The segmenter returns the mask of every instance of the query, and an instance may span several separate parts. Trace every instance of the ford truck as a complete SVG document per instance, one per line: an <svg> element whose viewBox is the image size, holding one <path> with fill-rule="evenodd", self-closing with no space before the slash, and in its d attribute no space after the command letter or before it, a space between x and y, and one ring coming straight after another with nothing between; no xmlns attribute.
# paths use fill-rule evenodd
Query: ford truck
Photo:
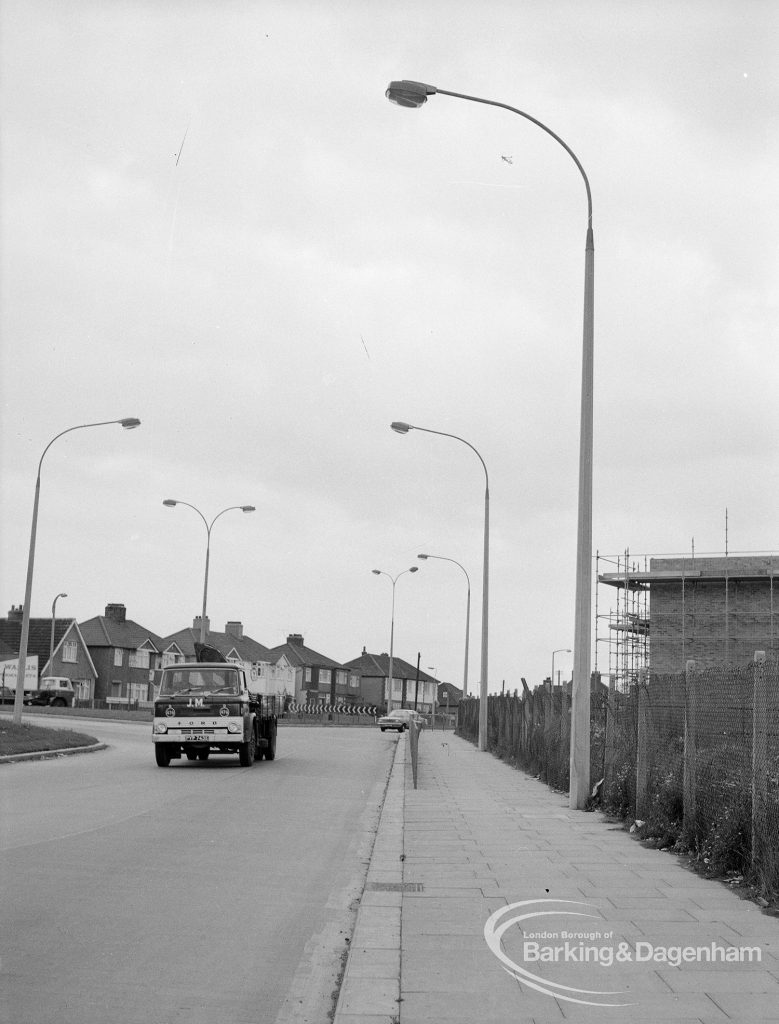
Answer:
<svg viewBox="0 0 779 1024"><path fill-rule="evenodd" d="M238 755L241 766L247 767L262 757L270 761L275 759L277 726L276 698L251 691L247 672L242 665L224 662L197 662L176 664L163 669L158 693L155 699L152 732L156 763L160 767L167 767L173 759L185 757L189 760L206 761L211 754L233 753Z"/></svg>

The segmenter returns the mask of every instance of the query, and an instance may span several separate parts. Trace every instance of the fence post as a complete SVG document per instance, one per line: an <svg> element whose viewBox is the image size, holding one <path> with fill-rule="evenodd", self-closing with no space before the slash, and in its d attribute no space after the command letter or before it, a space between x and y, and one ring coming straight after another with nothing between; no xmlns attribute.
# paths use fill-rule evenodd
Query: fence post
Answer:
<svg viewBox="0 0 779 1024"><path fill-rule="evenodd" d="M562 789L568 786L568 774L570 759L571 717L571 697L566 686L562 690L561 709L561 774L560 785Z"/></svg>
<svg viewBox="0 0 779 1024"><path fill-rule="evenodd" d="M697 692L694 660L687 660L685 671L685 706L684 729L683 814L684 827L687 832L693 829L696 818L696 751L697 743L696 728Z"/></svg>
<svg viewBox="0 0 779 1024"><path fill-rule="evenodd" d="M608 699L606 717L606 724L604 740L604 779L602 791L604 794L609 793L614 774L616 744L615 740L617 701L614 676L610 674L609 679Z"/></svg>
<svg viewBox="0 0 779 1024"><path fill-rule="evenodd" d="M635 818L645 820L648 815L649 799L648 729L649 705L646 669L640 669L638 683L637 732L636 788L635 807Z"/></svg>
<svg viewBox="0 0 779 1024"><path fill-rule="evenodd" d="M767 803L768 799L767 782L768 736L768 697L767 674L765 666L765 651L756 651L754 656L753 701L752 785L752 867L758 868L763 859L767 827Z"/></svg>

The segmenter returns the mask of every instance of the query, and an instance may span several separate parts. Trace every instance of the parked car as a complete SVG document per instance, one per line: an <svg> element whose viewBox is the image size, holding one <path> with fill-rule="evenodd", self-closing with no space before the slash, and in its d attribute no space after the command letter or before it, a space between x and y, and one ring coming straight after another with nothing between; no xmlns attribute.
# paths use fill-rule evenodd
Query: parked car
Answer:
<svg viewBox="0 0 779 1024"><path fill-rule="evenodd" d="M414 720L420 729L426 724L425 718L420 714L412 709L396 709L379 718L378 723L381 730L394 729L400 732L408 729L410 721Z"/></svg>

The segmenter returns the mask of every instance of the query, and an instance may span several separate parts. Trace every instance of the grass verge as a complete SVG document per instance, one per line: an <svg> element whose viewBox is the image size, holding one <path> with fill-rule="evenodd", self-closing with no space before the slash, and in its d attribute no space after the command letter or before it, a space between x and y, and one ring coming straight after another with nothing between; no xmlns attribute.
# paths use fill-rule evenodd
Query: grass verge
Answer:
<svg viewBox="0 0 779 1024"><path fill-rule="evenodd" d="M18 724L2 721L0 725L0 756L37 752L41 752L92 745L98 742L95 737L68 729L52 729L26 724Z"/></svg>

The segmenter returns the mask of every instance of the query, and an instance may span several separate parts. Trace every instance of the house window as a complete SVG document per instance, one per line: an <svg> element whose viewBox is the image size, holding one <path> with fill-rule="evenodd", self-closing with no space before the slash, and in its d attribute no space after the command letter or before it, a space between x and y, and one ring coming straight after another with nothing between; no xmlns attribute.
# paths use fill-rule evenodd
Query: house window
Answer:
<svg viewBox="0 0 779 1024"><path fill-rule="evenodd" d="M129 653L129 667L134 668L149 669L149 650L136 650Z"/></svg>
<svg viewBox="0 0 779 1024"><path fill-rule="evenodd" d="M311 682L312 678L312 671L311 667L306 667L305 670L305 681L307 682Z"/></svg>
<svg viewBox="0 0 779 1024"><path fill-rule="evenodd" d="M123 650L118 648L114 650L114 666L121 666L123 663Z"/></svg>
<svg viewBox="0 0 779 1024"><path fill-rule="evenodd" d="M360 676L356 674L350 674L349 679L349 686L354 689L359 689Z"/></svg>
<svg viewBox="0 0 779 1024"><path fill-rule="evenodd" d="M76 641L66 641L63 645L63 649L62 658L63 662L73 663L77 662L77 645Z"/></svg>
<svg viewBox="0 0 779 1024"><path fill-rule="evenodd" d="M75 695L77 699L87 701L92 698L92 685L90 680L74 680Z"/></svg>
<svg viewBox="0 0 779 1024"><path fill-rule="evenodd" d="M331 681L331 670L327 669L319 668L319 684L320 688L326 687L329 688Z"/></svg>

